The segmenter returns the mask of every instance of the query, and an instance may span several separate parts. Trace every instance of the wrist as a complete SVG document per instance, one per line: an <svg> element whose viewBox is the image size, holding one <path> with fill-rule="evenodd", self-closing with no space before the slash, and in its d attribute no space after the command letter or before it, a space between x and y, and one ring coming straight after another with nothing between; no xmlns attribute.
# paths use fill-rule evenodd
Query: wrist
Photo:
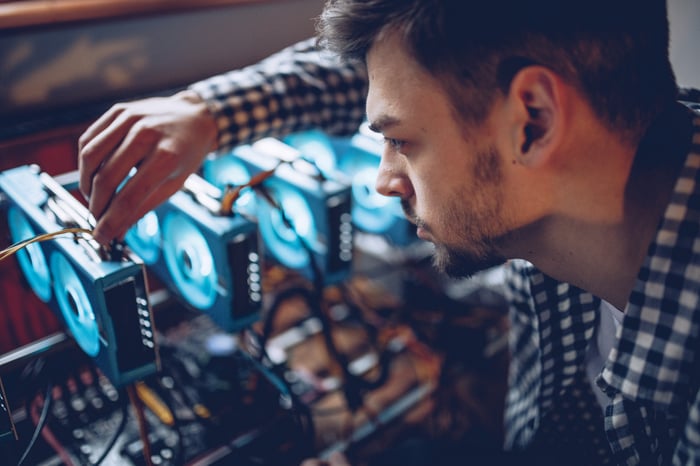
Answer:
<svg viewBox="0 0 700 466"><path fill-rule="evenodd" d="M189 88L180 91L176 93L173 97L180 99L193 104L199 104L206 105L204 99L196 92Z"/></svg>
<svg viewBox="0 0 700 466"><path fill-rule="evenodd" d="M208 152L214 152L218 147L218 130L214 114L209 107L205 99L201 97L198 93L190 89L185 89L175 94L173 97L192 105L194 110L193 111L202 122L204 133L210 136L206 138L210 141Z"/></svg>

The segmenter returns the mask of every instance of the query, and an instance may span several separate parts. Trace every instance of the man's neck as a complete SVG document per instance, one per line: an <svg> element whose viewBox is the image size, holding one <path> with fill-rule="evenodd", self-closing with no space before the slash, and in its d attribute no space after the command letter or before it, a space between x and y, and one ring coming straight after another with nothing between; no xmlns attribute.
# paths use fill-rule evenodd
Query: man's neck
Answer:
<svg viewBox="0 0 700 466"><path fill-rule="evenodd" d="M623 310L645 259L673 190L678 171L687 153L687 146L680 141L689 141L689 135L676 128L681 121L674 115L674 119L658 122L652 126L637 150L625 149L623 144L602 145L586 154L585 166L577 167L589 176L581 176L567 187L561 212L534 225L532 234L525 234L525 238L537 238L527 246L530 255L525 257L546 274L584 289L609 302L619 309Z"/></svg>

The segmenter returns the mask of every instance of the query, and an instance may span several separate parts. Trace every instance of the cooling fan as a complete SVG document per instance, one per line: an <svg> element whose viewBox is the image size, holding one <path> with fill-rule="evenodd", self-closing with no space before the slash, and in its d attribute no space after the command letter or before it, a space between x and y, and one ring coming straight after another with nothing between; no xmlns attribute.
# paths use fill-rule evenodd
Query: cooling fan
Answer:
<svg viewBox="0 0 700 466"><path fill-rule="evenodd" d="M283 266L297 271L308 278L314 279L311 263L312 257L326 283L341 281L349 275L352 262L352 234L350 185L334 179L328 179L313 162L300 159L298 151L277 139L267 138L250 145L236 147L231 153L206 159L202 168L203 176L222 189L228 184L241 185L262 172L274 170L274 174L263 182L264 191L269 195L269 200L256 193L253 200L239 199L233 208L257 218L265 254Z"/></svg>
<svg viewBox="0 0 700 466"><path fill-rule="evenodd" d="M246 326L258 319L262 300L261 275L259 260L257 224L252 220L239 215L223 215L219 214L221 191L197 175L190 175L183 188L154 210L148 213L127 232L125 240L128 245L165 284L190 307L211 317L214 322L226 331L234 331Z"/></svg>
<svg viewBox="0 0 700 466"><path fill-rule="evenodd" d="M223 156L213 156L206 158L201 168L203 178L218 188L223 190L230 186L243 186L251 180L252 176L251 170L242 159L227 154ZM257 200L252 188L246 187L241 190L233 206L233 211L245 214L249 216L256 216ZM269 159L260 160L259 170L255 172L275 169L276 165L273 160Z"/></svg>
<svg viewBox="0 0 700 466"><path fill-rule="evenodd" d="M323 131L313 129L311 130L289 134L283 138L283 142L299 151L301 157L310 161L317 167L326 178L333 178L337 176L337 149L331 139Z"/></svg>
<svg viewBox="0 0 700 466"><path fill-rule="evenodd" d="M285 140L291 145L301 151L304 157L315 161L337 177L337 171L350 179L352 190L352 217L354 225L359 231L382 236L391 244L402 247L418 241L414 227L405 218L398 198L383 196L376 191L375 186L383 145L381 137L372 132L365 123L353 137L330 137L325 133L315 130L290 135Z"/></svg>
<svg viewBox="0 0 700 466"><path fill-rule="evenodd" d="M16 253L19 265L33 291L62 321L70 334L115 386L127 384L151 374L157 370L158 362L151 311L148 298L143 264L138 258L128 255L116 259L105 257L99 245L94 240L63 235L47 241L33 243ZM87 209L53 178L35 166L21 166L0 173L0 188L13 242L19 242L42 234L56 232L70 226L89 228L86 221L89 215Z"/></svg>

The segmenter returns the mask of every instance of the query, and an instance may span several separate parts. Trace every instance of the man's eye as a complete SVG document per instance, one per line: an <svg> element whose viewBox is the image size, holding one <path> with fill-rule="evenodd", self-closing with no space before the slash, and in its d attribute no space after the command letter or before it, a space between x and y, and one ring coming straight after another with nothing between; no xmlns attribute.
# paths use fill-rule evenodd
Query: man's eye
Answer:
<svg viewBox="0 0 700 466"><path fill-rule="evenodd" d="M390 145L391 149L397 152L401 152L405 143L405 141L397 139L391 138L384 138L385 143Z"/></svg>

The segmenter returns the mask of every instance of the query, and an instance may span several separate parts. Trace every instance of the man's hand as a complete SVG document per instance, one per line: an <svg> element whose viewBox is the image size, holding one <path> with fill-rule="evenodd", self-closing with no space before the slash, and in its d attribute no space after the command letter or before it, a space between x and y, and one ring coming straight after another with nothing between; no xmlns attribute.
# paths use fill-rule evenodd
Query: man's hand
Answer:
<svg viewBox="0 0 700 466"><path fill-rule="evenodd" d="M350 465L347 459L342 453L338 452L334 452L329 456L328 460L312 459L308 459L302 462L301 466L350 466Z"/></svg>
<svg viewBox="0 0 700 466"><path fill-rule="evenodd" d="M98 221L93 235L98 242L106 244L115 238L121 238L132 225L148 212L163 202L180 188L186 178L200 166L206 154L215 148L217 133L216 124L205 103L192 91L184 91L169 97L144 99L128 103L116 104L86 130L79 140L79 154L80 190L89 202L89 209ZM133 167L138 171L116 192Z"/></svg>

